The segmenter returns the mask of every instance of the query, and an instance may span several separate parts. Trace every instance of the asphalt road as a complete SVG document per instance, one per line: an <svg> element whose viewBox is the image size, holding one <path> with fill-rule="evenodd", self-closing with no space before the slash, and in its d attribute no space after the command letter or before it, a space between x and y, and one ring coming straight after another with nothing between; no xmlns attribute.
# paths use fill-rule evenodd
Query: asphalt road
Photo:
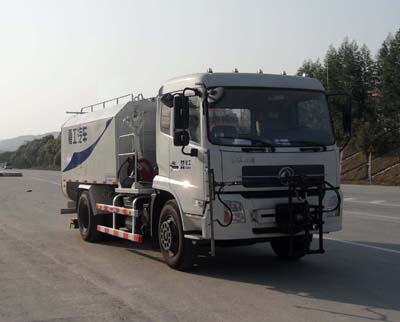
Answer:
<svg viewBox="0 0 400 322"><path fill-rule="evenodd" d="M78 230L69 230L68 216L59 216L59 209L67 205L59 186L59 172L24 171L24 178L0 177L0 321L97 321L183 321L291 321L400 321L400 188L382 187L344 186L345 200L344 228L342 232L328 235L326 246L327 253L323 255L310 255L297 262L290 263L278 261L267 243L248 247L217 249L217 258L207 260L191 272L176 272L162 262L160 254L152 250L149 244L138 245L122 240L113 240L94 245L81 241Z"/></svg>

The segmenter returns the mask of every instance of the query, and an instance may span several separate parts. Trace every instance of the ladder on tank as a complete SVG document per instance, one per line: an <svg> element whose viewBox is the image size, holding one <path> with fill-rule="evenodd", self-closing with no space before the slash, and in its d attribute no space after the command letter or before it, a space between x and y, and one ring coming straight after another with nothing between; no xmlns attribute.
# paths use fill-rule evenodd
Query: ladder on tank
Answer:
<svg viewBox="0 0 400 322"><path fill-rule="evenodd" d="M119 176L118 181L118 188L114 188L117 194L113 199L112 205L96 203L96 209L112 215L112 227L101 225L97 225L97 231L117 237L140 243L143 241L143 235L136 232L137 221L141 214L138 208L138 202L144 200L149 201L151 193L154 191L151 187L146 187L138 182L138 157L137 150L135 143L135 133L130 133L119 136L117 158L118 156L118 164L121 169L123 162L120 160L125 157L133 157L134 161L134 184L129 188L124 188L121 184ZM128 216L132 217L131 231L127 231L127 228L120 229L117 225L117 215ZM132 151L123 153L120 153L120 141L125 138L132 138ZM118 202L122 197L125 197L129 195L134 197L131 208L117 206Z"/></svg>

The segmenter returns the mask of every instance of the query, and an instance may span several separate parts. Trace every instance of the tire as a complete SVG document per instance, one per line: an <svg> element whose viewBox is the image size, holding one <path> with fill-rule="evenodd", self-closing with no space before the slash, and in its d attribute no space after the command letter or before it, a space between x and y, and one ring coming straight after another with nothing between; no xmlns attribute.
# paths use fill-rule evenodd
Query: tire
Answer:
<svg viewBox="0 0 400 322"><path fill-rule="evenodd" d="M100 216L94 216L90 203L89 194L87 191L83 191L80 196L77 209L78 221L79 230L81 235L82 239L88 242L94 242L98 241L102 239L102 234L97 231L97 225L100 224Z"/></svg>
<svg viewBox="0 0 400 322"><path fill-rule="evenodd" d="M169 200L164 206L161 212L158 227L158 235L161 252L166 263L172 268L179 270L185 270L192 267L195 255L194 248L191 240L185 239L178 206L175 200Z"/></svg>
<svg viewBox="0 0 400 322"><path fill-rule="evenodd" d="M271 241L270 243L273 250L278 257L284 260L296 260L301 258L306 255L310 245L312 241L312 235L308 238L305 235L301 236L293 236L293 249L292 254L289 254L290 250L290 237L277 238Z"/></svg>

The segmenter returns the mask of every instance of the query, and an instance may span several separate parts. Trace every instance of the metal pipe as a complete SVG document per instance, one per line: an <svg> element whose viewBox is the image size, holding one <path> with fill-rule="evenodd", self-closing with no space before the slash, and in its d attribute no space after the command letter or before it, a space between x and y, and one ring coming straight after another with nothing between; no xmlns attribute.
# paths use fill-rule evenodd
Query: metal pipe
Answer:
<svg viewBox="0 0 400 322"><path fill-rule="evenodd" d="M214 218L213 213L212 198L214 186L213 179L213 170L211 169L210 154L208 150L207 153L207 165L208 169L209 193L209 203L210 217L210 221L211 227L210 225L211 237L211 241L210 239L211 245L211 256L214 257L215 255L215 246L214 225Z"/></svg>
<svg viewBox="0 0 400 322"><path fill-rule="evenodd" d="M116 201L117 201L119 197L124 196L121 194L117 194L113 199L113 209L116 205ZM116 217L115 219L116 214L114 210L113 213L113 229L116 229L115 225L116 223Z"/></svg>
<svg viewBox="0 0 400 322"><path fill-rule="evenodd" d="M132 209L135 209L136 204L138 200L144 199L148 199L151 197L145 196L138 196L140 197L136 197L133 202L132 205Z"/></svg>
<svg viewBox="0 0 400 322"><path fill-rule="evenodd" d="M131 134L125 134L118 137L120 138L129 137L130 136L134 136L134 133L129 133Z"/></svg>
<svg viewBox="0 0 400 322"><path fill-rule="evenodd" d="M132 153L126 153L118 154L118 156L128 156L135 155L135 152L130 152Z"/></svg>
<svg viewBox="0 0 400 322"><path fill-rule="evenodd" d="M320 186L318 189L318 207L319 225L319 252L322 253L324 252L323 243L323 204L322 206L323 201L322 190Z"/></svg>
<svg viewBox="0 0 400 322"><path fill-rule="evenodd" d="M296 189L295 182L291 182L291 179L289 178L288 192L289 194L288 198L289 212L289 255L291 256L293 253L294 244L293 221L293 199L292 194L294 194Z"/></svg>
<svg viewBox="0 0 400 322"><path fill-rule="evenodd" d="M145 196L139 196L134 199L132 203L132 208L134 212L134 215L132 219L132 233L133 235L135 233L134 229L135 231L136 218L138 217L135 212L135 208L137 210L135 207L138 200L147 199L149 199L149 197Z"/></svg>
<svg viewBox="0 0 400 322"><path fill-rule="evenodd" d="M135 185L136 187L138 180L137 182L138 175L137 177L138 167L137 150L135 144L135 137L133 134L132 139L132 146L134 149L135 153L134 157L135 169Z"/></svg>
<svg viewBox="0 0 400 322"><path fill-rule="evenodd" d="M126 95L125 95L114 98L107 100L91 105L85 106L81 108L81 112L82 112L86 109L90 108L92 112L94 107L99 105L103 105L103 108L105 108L105 104L114 101L116 101L118 105L119 100L123 98L130 97L133 102L134 100L134 95L132 94L128 94ZM141 94L139 94L141 98L143 99L143 95Z"/></svg>

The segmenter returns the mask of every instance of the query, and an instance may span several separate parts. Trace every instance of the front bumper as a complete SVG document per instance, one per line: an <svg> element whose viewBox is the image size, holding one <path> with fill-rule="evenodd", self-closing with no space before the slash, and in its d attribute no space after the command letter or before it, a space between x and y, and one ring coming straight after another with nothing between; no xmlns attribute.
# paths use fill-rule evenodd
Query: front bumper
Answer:
<svg viewBox="0 0 400 322"><path fill-rule="evenodd" d="M288 234L282 233L278 227L275 218L275 213L276 205L287 203L287 197L275 198L246 198L246 194L237 193L223 194L223 201L238 201L243 205L246 221L243 223L232 223L227 227L223 227L216 222L216 219L223 223L225 207L217 199L213 201L214 229L214 240L261 239L288 236ZM324 213L323 218L324 223L323 228L324 233L339 231L342 229L342 205L341 205L337 216L332 216L332 214ZM211 223L209 207L201 219L201 223L202 239L211 239ZM327 191L325 196L324 201L328 200L336 194L332 191ZM310 197L306 199L312 204L317 204L317 197Z"/></svg>

